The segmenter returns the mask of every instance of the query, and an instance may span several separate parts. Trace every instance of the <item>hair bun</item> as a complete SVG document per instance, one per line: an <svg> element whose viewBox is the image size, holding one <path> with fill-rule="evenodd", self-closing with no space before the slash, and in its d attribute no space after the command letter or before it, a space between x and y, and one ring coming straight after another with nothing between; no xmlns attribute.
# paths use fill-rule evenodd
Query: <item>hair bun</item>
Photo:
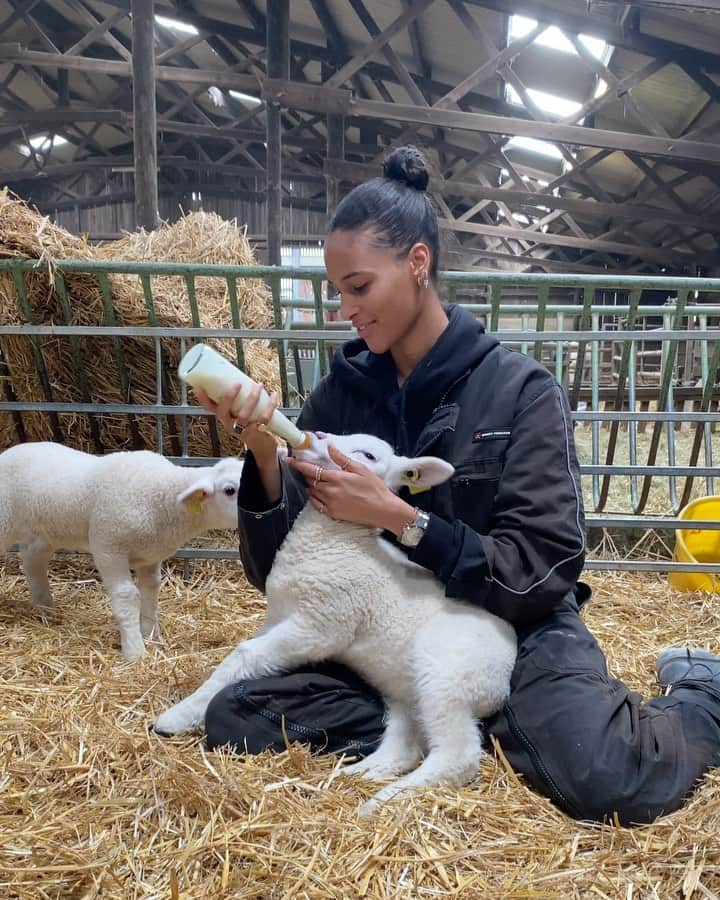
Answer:
<svg viewBox="0 0 720 900"><path fill-rule="evenodd" d="M384 162L383 171L384 176L388 179L402 183L421 192L425 191L429 182L429 173L425 159L420 151L411 145L394 149Z"/></svg>

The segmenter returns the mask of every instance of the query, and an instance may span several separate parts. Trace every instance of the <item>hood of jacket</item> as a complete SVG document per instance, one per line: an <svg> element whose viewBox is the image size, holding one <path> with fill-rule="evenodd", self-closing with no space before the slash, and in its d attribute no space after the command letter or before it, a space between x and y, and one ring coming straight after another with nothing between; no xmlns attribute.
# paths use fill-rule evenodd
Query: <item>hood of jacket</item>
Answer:
<svg viewBox="0 0 720 900"><path fill-rule="evenodd" d="M445 307L449 324L423 359L419 361L402 386L398 388L396 368L390 352L376 354L369 350L364 340L357 339L347 342L337 351L332 364L332 375L347 389L365 394L381 405L395 405L395 412L399 414L401 427L407 434L407 442L411 445L438 406L444 403L453 388L465 379L485 357L499 346L497 339L486 333L482 323L458 304Z"/></svg>

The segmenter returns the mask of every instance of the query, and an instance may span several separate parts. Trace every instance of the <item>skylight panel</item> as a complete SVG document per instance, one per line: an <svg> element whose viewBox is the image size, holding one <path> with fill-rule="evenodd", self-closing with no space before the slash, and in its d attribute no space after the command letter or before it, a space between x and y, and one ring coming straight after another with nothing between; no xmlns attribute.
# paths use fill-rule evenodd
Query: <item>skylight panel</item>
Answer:
<svg viewBox="0 0 720 900"><path fill-rule="evenodd" d="M68 143L67 139L59 135L52 135L44 134L34 136L29 139L29 143L32 148L40 153L45 154L55 147ZM19 149L22 154L26 156L30 156L30 151L27 144L20 144Z"/></svg>
<svg viewBox="0 0 720 900"><path fill-rule="evenodd" d="M557 159L562 159L562 154L558 147L549 142L533 138L521 136L513 136L505 145L503 149L522 149L540 155Z"/></svg>
<svg viewBox="0 0 720 900"><path fill-rule="evenodd" d="M231 97L247 105L256 106L262 103L260 98L235 90L229 90L228 92Z"/></svg>
<svg viewBox="0 0 720 900"><path fill-rule="evenodd" d="M578 102L562 97L534 89L528 87L527 92L532 101L544 112L560 117L569 117L581 109L582 105ZM508 83L506 87L506 95L508 102L521 106L524 105L516 90Z"/></svg>
<svg viewBox="0 0 720 900"><path fill-rule="evenodd" d="M176 19L158 15L155 15L155 22L163 27L176 32L192 35L199 35L198 29L194 26Z"/></svg>
<svg viewBox="0 0 720 900"><path fill-rule="evenodd" d="M549 47L563 53L576 54L575 48L562 31L555 26L549 26L535 39L534 43ZM509 38L510 43L514 40L525 36L537 26L536 20L518 15L512 15L510 19ZM585 35L579 35L579 39L595 58L605 62L609 51L608 45L601 39Z"/></svg>

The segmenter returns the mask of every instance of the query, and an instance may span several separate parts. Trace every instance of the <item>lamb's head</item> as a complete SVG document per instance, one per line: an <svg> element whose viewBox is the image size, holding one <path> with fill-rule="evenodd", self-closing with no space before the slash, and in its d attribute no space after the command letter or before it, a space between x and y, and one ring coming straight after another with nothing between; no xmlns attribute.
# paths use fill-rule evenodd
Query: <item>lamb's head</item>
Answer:
<svg viewBox="0 0 720 900"><path fill-rule="evenodd" d="M223 458L212 467L200 471L193 483L178 495L177 500L193 513L203 513L203 525L206 530L217 529L235 529L238 524L238 494L243 465L242 461L236 458Z"/></svg>
<svg viewBox="0 0 720 900"><path fill-rule="evenodd" d="M328 469L335 469L339 468L329 455L328 448L330 444L352 460L363 465L382 478L391 489L395 491L406 485L412 491L426 490L449 479L454 471L453 466L440 458L429 456L411 458L396 455L388 443L374 436L365 434L335 435L315 431L311 436L311 445L309 449L301 451L294 451L298 458L321 466Z"/></svg>

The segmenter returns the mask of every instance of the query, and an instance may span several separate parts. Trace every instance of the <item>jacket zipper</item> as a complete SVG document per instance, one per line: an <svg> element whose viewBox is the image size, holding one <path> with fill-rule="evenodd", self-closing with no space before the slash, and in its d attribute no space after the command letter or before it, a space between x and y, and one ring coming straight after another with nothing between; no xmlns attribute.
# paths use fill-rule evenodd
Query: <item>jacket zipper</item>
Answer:
<svg viewBox="0 0 720 900"><path fill-rule="evenodd" d="M579 812L576 808L560 790L547 769L535 747L518 725L515 716L510 707L506 706L503 711L507 718L512 734L519 740L526 750L536 771L544 783L551 798L574 818L579 818Z"/></svg>

